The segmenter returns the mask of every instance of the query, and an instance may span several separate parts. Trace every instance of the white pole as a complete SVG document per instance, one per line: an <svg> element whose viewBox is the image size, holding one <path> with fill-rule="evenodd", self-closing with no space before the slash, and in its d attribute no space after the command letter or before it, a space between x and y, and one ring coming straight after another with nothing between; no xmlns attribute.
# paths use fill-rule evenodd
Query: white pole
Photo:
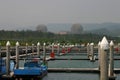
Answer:
<svg viewBox="0 0 120 80"><path fill-rule="evenodd" d="M89 59L90 53L90 44L88 42L87 47L87 55Z"/></svg>
<svg viewBox="0 0 120 80"><path fill-rule="evenodd" d="M1 54L1 42L0 45L0 59L2 57Z"/></svg>
<svg viewBox="0 0 120 80"><path fill-rule="evenodd" d="M20 68L19 67L19 42L16 42L16 69Z"/></svg>
<svg viewBox="0 0 120 80"><path fill-rule="evenodd" d="M54 43L52 43L52 53L54 53Z"/></svg>
<svg viewBox="0 0 120 80"><path fill-rule="evenodd" d="M7 41L6 46L6 74L9 75L10 73L10 43L11 42Z"/></svg>
<svg viewBox="0 0 120 80"><path fill-rule="evenodd" d="M107 37L103 37L103 39L102 39L100 47L101 51L100 50L101 54L100 53L101 56L100 61L101 59L100 64L100 80L108 80L108 54L109 44L106 38Z"/></svg>
<svg viewBox="0 0 120 80"><path fill-rule="evenodd" d="M26 58L28 58L28 43L26 43Z"/></svg>
<svg viewBox="0 0 120 80"><path fill-rule="evenodd" d="M94 59L94 43L91 43L90 46L90 51L92 59L93 61Z"/></svg>
<svg viewBox="0 0 120 80"><path fill-rule="evenodd" d="M40 56L40 43L38 41L37 46L37 54L39 58Z"/></svg>
<svg viewBox="0 0 120 80"><path fill-rule="evenodd" d="M59 56L60 52L60 43L58 43L57 48L58 48L58 52L57 52Z"/></svg>
<svg viewBox="0 0 120 80"><path fill-rule="evenodd" d="M100 50L100 46L101 42L99 40L98 47L98 59L99 69L100 71L100 60L101 62L100 58L100 54L101 54Z"/></svg>
<svg viewBox="0 0 120 80"><path fill-rule="evenodd" d="M34 46L36 45L32 44L32 54L30 55L34 56Z"/></svg>
<svg viewBox="0 0 120 80"><path fill-rule="evenodd" d="M43 43L43 63L46 64L46 43Z"/></svg>
<svg viewBox="0 0 120 80"><path fill-rule="evenodd" d="M110 43L110 57L109 70L109 76L111 77L115 75L113 74L114 72L113 73L114 67L114 63L113 59L114 55L113 50L114 44L112 40Z"/></svg>

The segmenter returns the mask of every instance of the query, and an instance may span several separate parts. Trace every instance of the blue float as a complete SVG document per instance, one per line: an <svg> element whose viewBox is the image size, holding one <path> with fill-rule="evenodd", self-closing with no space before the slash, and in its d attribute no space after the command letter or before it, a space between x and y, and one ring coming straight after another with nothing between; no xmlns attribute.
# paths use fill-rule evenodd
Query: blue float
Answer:
<svg viewBox="0 0 120 80"><path fill-rule="evenodd" d="M39 60L33 59L34 60L29 60L24 63L24 65L23 69L14 69L14 76L17 77L27 76L32 77L33 76L37 76L41 77L47 74L47 66L42 64Z"/></svg>

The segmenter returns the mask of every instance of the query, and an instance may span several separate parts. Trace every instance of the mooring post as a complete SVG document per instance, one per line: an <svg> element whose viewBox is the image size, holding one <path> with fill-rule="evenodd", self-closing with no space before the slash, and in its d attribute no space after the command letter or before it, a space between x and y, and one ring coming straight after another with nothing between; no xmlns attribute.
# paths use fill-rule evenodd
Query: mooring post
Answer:
<svg viewBox="0 0 120 80"><path fill-rule="evenodd" d="M37 54L39 58L40 56L40 43L38 41L37 46Z"/></svg>
<svg viewBox="0 0 120 80"><path fill-rule="evenodd" d="M20 68L19 67L19 42L16 42L16 69Z"/></svg>
<svg viewBox="0 0 120 80"><path fill-rule="evenodd" d="M54 53L54 43L52 43L52 53Z"/></svg>
<svg viewBox="0 0 120 80"><path fill-rule="evenodd" d="M109 76L112 77L114 76L114 70L113 72L114 68L114 63L113 59L114 55L113 50L114 44L112 40L110 43L110 53L109 60L110 58L109 65Z"/></svg>
<svg viewBox="0 0 120 80"><path fill-rule="evenodd" d="M116 52L119 54L120 54L120 43L118 43L118 48Z"/></svg>
<svg viewBox="0 0 120 80"><path fill-rule="evenodd" d="M100 47L101 51L100 50L101 54L100 53L101 56L100 61L101 59L100 64L100 80L108 80L108 54L109 44L106 38L107 37L103 37L103 39L102 39Z"/></svg>
<svg viewBox="0 0 120 80"><path fill-rule="evenodd" d="M11 42L7 41L6 46L6 75L10 75L10 43Z"/></svg>
<svg viewBox="0 0 120 80"><path fill-rule="evenodd" d="M30 55L34 56L34 46L36 45L32 44L32 54Z"/></svg>
<svg viewBox="0 0 120 80"><path fill-rule="evenodd" d="M26 58L28 58L28 43L26 43L26 50L25 48L26 52Z"/></svg>
<svg viewBox="0 0 120 80"><path fill-rule="evenodd" d="M46 64L46 43L43 43L43 63Z"/></svg>
<svg viewBox="0 0 120 80"><path fill-rule="evenodd" d="M91 43L90 46L90 51L92 60L94 60L94 43Z"/></svg>
<svg viewBox="0 0 120 80"><path fill-rule="evenodd" d="M1 54L1 42L0 45L0 59L2 57Z"/></svg>
<svg viewBox="0 0 120 80"><path fill-rule="evenodd" d="M87 55L89 59L90 53L90 44L88 42L87 47Z"/></svg>
<svg viewBox="0 0 120 80"><path fill-rule="evenodd" d="M101 42L99 40L98 47L98 63L99 67L98 65L100 71L100 60L101 62L100 57L100 53L101 55L100 49L101 51L100 46Z"/></svg>
<svg viewBox="0 0 120 80"><path fill-rule="evenodd" d="M58 43L57 46L57 52L59 56L60 54L60 43Z"/></svg>

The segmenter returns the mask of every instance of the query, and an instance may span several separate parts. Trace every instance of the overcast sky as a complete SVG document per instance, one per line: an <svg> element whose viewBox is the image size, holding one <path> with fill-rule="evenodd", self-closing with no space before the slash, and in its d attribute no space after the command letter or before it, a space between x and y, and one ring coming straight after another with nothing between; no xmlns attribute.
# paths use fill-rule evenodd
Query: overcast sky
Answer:
<svg viewBox="0 0 120 80"><path fill-rule="evenodd" d="M29 25L54 23L95 23L112 22L116 22L120 23L120 0L0 0L0 24L12 24Z"/></svg>

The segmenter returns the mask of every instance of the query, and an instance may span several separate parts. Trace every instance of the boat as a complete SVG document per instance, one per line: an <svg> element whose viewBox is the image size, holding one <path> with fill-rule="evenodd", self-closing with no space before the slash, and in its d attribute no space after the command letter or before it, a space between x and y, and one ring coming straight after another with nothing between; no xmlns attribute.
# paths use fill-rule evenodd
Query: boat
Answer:
<svg viewBox="0 0 120 80"><path fill-rule="evenodd" d="M7 73L6 66L6 59L2 58L0 58L0 78ZM15 66L14 67L15 64L13 60L10 60L10 73L13 71Z"/></svg>
<svg viewBox="0 0 120 80"><path fill-rule="evenodd" d="M6 73L6 69L5 60L1 58L0 59L0 77Z"/></svg>
<svg viewBox="0 0 120 80"><path fill-rule="evenodd" d="M14 71L14 77L17 77L15 78L20 77L30 77L28 78L33 77L37 77L41 78L47 74L47 66L45 65L41 62L39 62L41 61L36 58L35 58L31 60L29 59L30 60L26 60L26 62L24 64L23 70L22 68L20 69L14 69L13 73Z"/></svg>

